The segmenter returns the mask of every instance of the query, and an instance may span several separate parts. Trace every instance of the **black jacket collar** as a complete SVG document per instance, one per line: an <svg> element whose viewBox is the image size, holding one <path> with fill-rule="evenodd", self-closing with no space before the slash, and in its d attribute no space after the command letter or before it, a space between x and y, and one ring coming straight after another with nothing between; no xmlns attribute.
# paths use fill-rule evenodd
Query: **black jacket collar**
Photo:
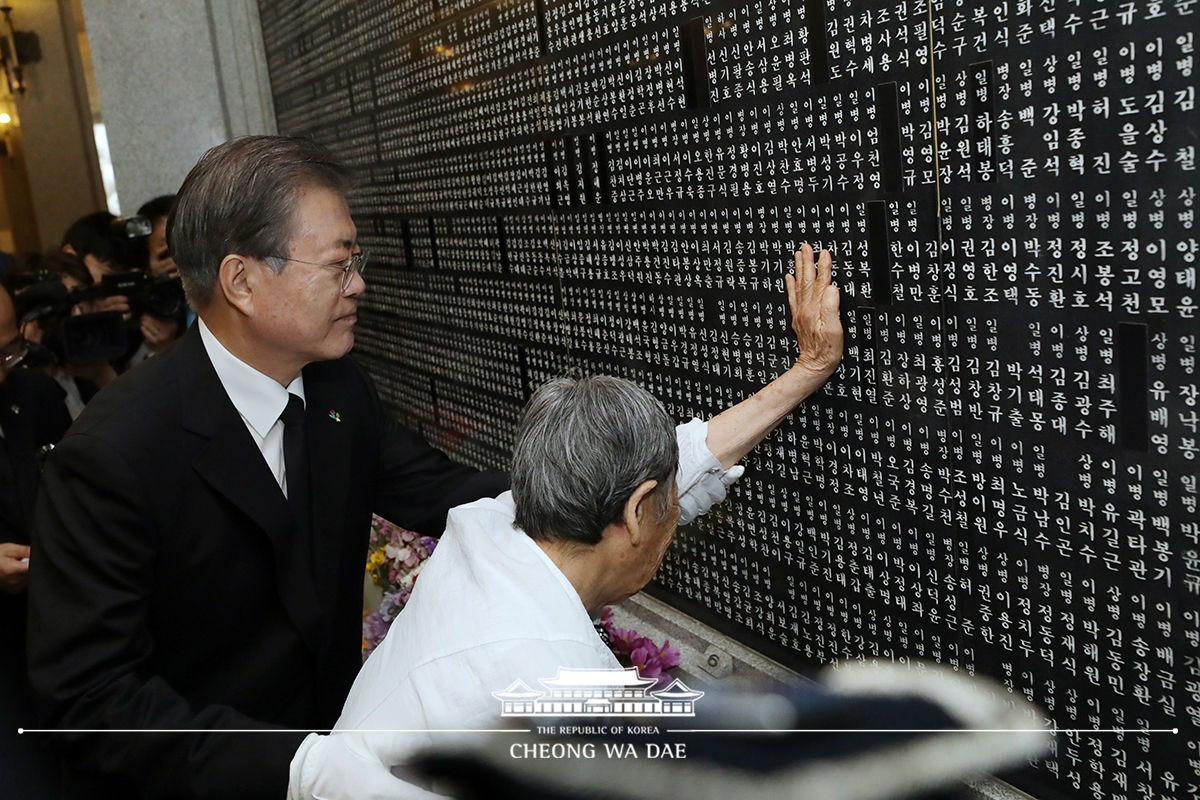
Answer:
<svg viewBox="0 0 1200 800"><path fill-rule="evenodd" d="M193 459L194 468L206 482L248 516L269 539L273 549L280 596L292 620L312 648L319 653L328 632L320 629L320 603L333 602L338 571L338 538L343 525L348 490L352 425L342 421L337 408L345 390L333 380L329 369L305 368L306 430L312 492L313 544L297 542L297 529L289 506L241 417L224 390L204 348L196 325L173 348L181 403L183 428L208 440Z"/></svg>

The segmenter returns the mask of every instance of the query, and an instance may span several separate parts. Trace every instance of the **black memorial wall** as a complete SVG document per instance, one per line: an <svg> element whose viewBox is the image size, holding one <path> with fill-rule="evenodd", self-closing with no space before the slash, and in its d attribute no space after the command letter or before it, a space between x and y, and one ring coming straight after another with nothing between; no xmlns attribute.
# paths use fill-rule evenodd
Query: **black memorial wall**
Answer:
<svg viewBox="0 0 1200 800"><path fill-rule="evenodd" d="M573 369L629 376L656 394L677 418L711 415L771 379L795 357L781 289L791 250L804 240L833 250L847 336L841 371L753 454L730 502L678 538L652 591L718 628L801 669L844 658L930 659L994 677L1042 706L1059 729L1055 752L1016 781L1041 798L1194 798L1200 761L1200 572L1196 182L1196 0L745 0L738 2L595 0L261 0L260 8L279 129L322 140L357 169L362 184L351 204L362 244L373 256L356 350L397 412L464 462L503 468L522 401L544 379Z"/></svg>

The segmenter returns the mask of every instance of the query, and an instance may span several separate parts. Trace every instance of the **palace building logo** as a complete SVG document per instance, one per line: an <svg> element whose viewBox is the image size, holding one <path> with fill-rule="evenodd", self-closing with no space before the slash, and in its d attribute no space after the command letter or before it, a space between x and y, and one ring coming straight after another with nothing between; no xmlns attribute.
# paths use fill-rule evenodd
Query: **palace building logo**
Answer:
<svg viewBox="0 0 1200 800"><path fill-rule="evenodd" d="M502 716L590 716L694 716L694 704L705 692L692 690L677 679L659 691L649 690L658 682L654 679L641 677L636 667L605 669L585 669L559 668L557 676L538 680L545 690L533 689L519 679L503 690L491 693L502 703Z"/></svg>

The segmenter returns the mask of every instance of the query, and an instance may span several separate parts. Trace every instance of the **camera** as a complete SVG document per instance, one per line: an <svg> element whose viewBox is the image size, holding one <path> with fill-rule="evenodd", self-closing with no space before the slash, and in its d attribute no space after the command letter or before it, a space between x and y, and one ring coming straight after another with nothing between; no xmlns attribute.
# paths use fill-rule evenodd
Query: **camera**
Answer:
<svg viewBox="0 0 1200 800"><path fill-rule="evenodd" d="M68 294L74 304L105 297L124 296L128 299L132 316L137 316L146 313L168 319L178 316L185 308L185 296L181 281L176 277L164 276L156 277L140 271L130 271L104 275L99 286L77 288Z"/></svg>
<svg viewBox="0 0 1200 800"><path fill-rule="evenodd" d="M154 277L138 270L105 275L99 285L81 287L68 291L56 275L45 273L39 274L16 293L17 314L22 323L38 322L43 331L43 347L30 352L35 362L57 358L65 363L74 364L119 358L126 353L129 345L128 332L137 326L137 317L146 313L169 319L178 317L186 306L183 289L178 277ZM83 303L112 296L125 296L129 302L131 319L127 321L121 312L111 311L76 314L72 309Z"/></svg>
<svg viewBox="0 0 1200 800"><path fill-rule="evenodd" d="M111 259L113 264L126 269L144 270L149 266L145 240L152 233L153 226L150 220L143 216L135 215L115 218L108 223L107 237L111 247Z"/></svg>

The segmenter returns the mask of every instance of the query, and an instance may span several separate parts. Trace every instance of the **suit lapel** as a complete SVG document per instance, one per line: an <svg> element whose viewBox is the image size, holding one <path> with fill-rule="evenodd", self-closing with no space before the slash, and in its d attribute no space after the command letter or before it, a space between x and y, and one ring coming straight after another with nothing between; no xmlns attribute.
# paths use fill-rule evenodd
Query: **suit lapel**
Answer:
<svg viewBox="0 0 1200 800"><path fill-rule="evenodd" d="M297 529L291 510L255 442L221 384L204 349L197 328L193 327L176 346L179 380L182 396L183 426L209 440L193 460L193 467L210 486L244 513L269 540L273 551L276 582L281 600L291 620L314 653L320 653L322 638L320 607L314 589L308 547L296 541Z"/></svg>
<svg viewBox="0 0 1200 800"><path fill-rule="evenodd" d="M331 608L336 600L336 587L341 567L342 542L350 477L351 457L350 424L341 423L340 410L343 389L322 370L306 369L304 376L306 400L306 440L308 445L310 473L309 478L314 541L315 575L319 601ZM361 534L365 540L369 532L364 530Z"/></svg>

